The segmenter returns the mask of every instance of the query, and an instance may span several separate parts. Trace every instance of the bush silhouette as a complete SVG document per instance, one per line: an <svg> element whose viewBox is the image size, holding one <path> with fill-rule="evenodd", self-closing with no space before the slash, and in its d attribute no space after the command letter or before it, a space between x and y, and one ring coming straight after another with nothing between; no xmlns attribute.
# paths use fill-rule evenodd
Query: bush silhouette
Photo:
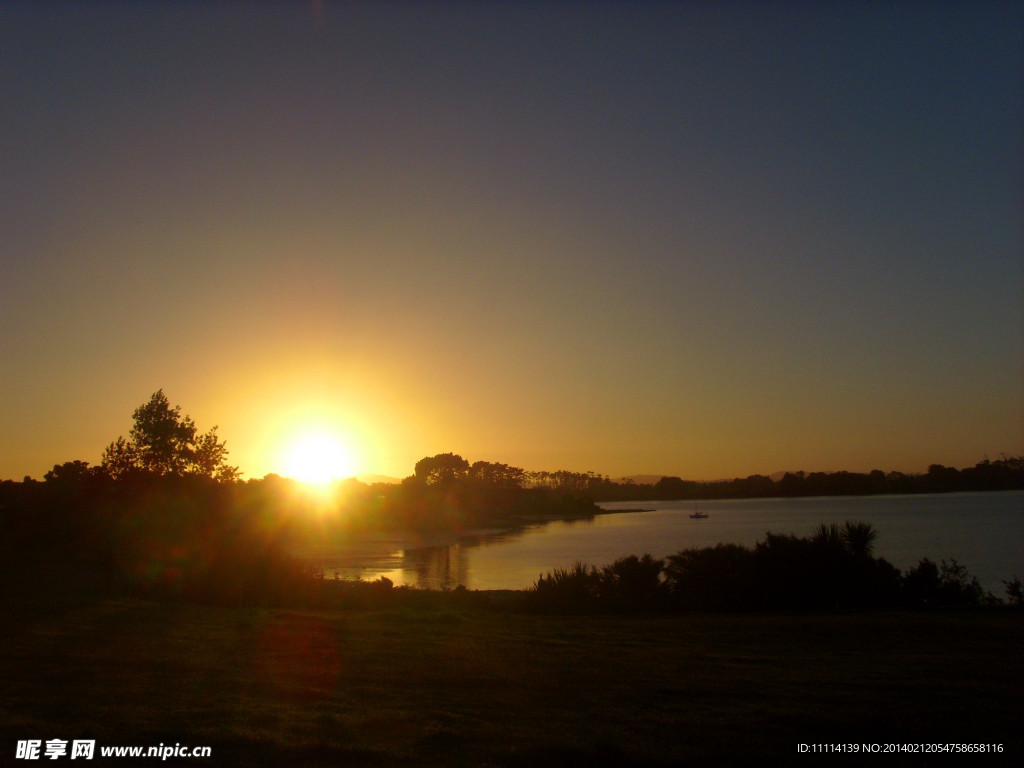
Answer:
<svg viewBox="0 0 1024 768"><path fill-rule="evenodd" d="M903 578L903 592L904 602L912 606L975 606L980 604L984 597L984 593L977 579L953 558L948 563L944 559L938 565L928 558L924 558Z"/></svg>
<svg viewBox="0 0 1024 768"><path fill-rule="evenodd" d="M954 560L939 566L926 559L904 576L891 563L871 555L877 532L867 523L847 522L842 525L821 525L806 538L768 533L753 548L732 544L682 550L662 561L648 555L624 557L600 569L578 562L571 569L557 569L539 578L527 595L527 604L536 610L562 612L668 610L689 612L862 609L876 609L896 606L979 605L984 598L979 582Z"/></svg>
<svg viewBox="0 0 1024 768"><path fill-rule="evenodd" d="M530 590L533 607L541 611L582 611L593 610L597 605L599 590L600 574L594 566L578 561L567 569L557 568L545 576L541 575Z"/></svg>
<svg viewBox="0 0 1024 768"><path fill-rule="evenodd" d="M612 610L650 610L660 604L665 590L661 577L665 561L658 559L654 559L649 553L639 557L632 555L619 559L601 570L598 579L598 598L604 606Z"/></svg>
<svg viewBox="0 0 1024 768"><path fill-rule="evenodd" d="M735 544L719 544L713 547L687 549L669 557L665 569L666 586L671 603L676 609L706 611L729 611L741 609L750 605L753 568L753 553L749 548Z"/></svg>

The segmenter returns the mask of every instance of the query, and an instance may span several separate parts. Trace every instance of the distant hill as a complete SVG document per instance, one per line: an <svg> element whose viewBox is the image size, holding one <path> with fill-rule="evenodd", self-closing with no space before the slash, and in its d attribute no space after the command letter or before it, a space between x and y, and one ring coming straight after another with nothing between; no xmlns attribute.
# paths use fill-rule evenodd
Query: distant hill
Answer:
<svg viewBox="0 0 1024 768"><path fill-rule="evenodd" d="M612 481L619 484L632 482L641 485L654 485L667 475L643 474L638 474L617 478L613 478ZM708 480L694 480L691 478L682 478L685 480L702 483L723 483L730 482L735 478L724 478ZM787 472L780 471L769 476L774 482L778 482Z"/></svg>
<svg viewBox="0 0 1024 768"><path fill-rule="evenodd" d="M656 484L665 475L639 474L614 479L613 482L620 483L625 483L632 482L641 485L651 485Z"/></svg>
<svg viewBox="0 0 1024 768"><path fill-rule="evenodd" d="M388 476L372 474L363 474L356 477L357 480L363 483L370 485L378 483L391 484L398 484L402 482L402 479Z"/></svg>

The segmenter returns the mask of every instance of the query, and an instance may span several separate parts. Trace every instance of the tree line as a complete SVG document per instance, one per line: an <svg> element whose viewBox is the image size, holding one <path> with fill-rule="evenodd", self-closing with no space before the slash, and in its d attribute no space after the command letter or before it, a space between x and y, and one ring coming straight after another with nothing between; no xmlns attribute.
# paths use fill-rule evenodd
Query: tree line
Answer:
<svg viewBox="0 0 1024 768"><path fill-rule="evenodd" d="M618 481L592 471L531 471L501 463L482 461L470 463L456 453L443 453L421 459L403 484L448 488L464 482L504 489L543 489L560 495L587 496L596 501L639 500L673 500L848 495L900 494L1024 489L1024 456L982 460L973 467L961 469L932 463L925 474L909 474L897 471L846 472L787 472L776 479L761 474L721 481L695 481L667 475L652 483L640 483L627 479ZM116 479L145 476L203 477L221 482L241 482L239 468L228 463L226 443L218 438L216 426L201 435L191 417L182 414L180 406L171 406L162 389L133 412L133 424L128 437L120 436L105 448L99 467L77 460L55 465L43 478L63 482L83 480L87 477ZM0 481L11 493L9 481ZM33 482L28 476L22 482L27 485ZM272 483L280 478L269 474Z"/></svg>
<svg viewBox="0 0 1024 768"><path fill-rule="evenodd" d="M299 482L273 475L243 482L215 428L203 434L160 390L134 411L131 431L108 444L98 467L77 459L56 465L39 480L0 481L0 557L41 556L88 572L123 590L147 595L197 597L231 601L248 596L283 596L304 586L311 576L293 554L301 545L338 543L353 533L384 530L452 532L529 520L591 516L600 510L586 496L562 493L552 487L528 486L524 470L499 463L469 462L452 453L423 458L401 484L343 483L329 501L314 500Z"/></svg>
<svg viewBox="0 0 1024 768"><path fill-rule="evenodd" d="M561 613L602 612L732 612L755 611L870 610L898 608L969 607L1000 604L1001 600L983 590L977 579L955 560L936 562L926 558L904 573L872 552L878 534L869 523L848 521L842 525L820 525L808 538L769 533L753 547L731 544L685 549L665 559L632 555L600 568L582 562L541 575L526 595L526 605L531 611ZM1010 604L1024 606L1021 580L1016 578L1004 583Z"/></svg>
<svg viewBox="0 0 1024 768"><path fill-rule="evenodd" d="M984 459L974 466L961 469L932 463L923 474L876 470L866 473L844 471L830 472L787 472L775 478L758 474L730 480L712 481L685 480L676 476L664 476L652 483L641 483L630 480L613 480L608 476L592 472L558 471L528 471L518 467L479 461L471 464L457 454L447 453L425 458L418 462L412 478L429 484L483 481L506 487L541 488L560 494L588 497L595 501L708 500L716 499L909 494L1013 490L1024 490L1024 457L1003 456L996 460Z"/></svg>
<svg viewBox="0 0 1024 768"><path fill-rule="evenodd" d="M820 495L831 493L910 492L1024 488L1024 460L1015 457L982 462L972 469L958 470L933 465L925 476L839 473L789 473L776 482L762 475L723 483L697 483L666 477L653 484L617 483L592 472L531 472L504 463L468 460L452 452L425 457L415 464L413 474L397 484L367 484L352 480L339 484L339 493L311 514L312 501L298 482L274 475L242 481L214 427L204 433L159 390L133 413L132 431L108 444L99 467L78 460L56 465L41 480L0 481L0 557L30 552L74 564L130 591L232 600L245 595L284 595L307 584L309 575L292 555L298 545L341 542L354 533L385 530L457 532L489 527L508 527L543 520L588 517L600 512L594 500L700 498L769 495ZM751 565L786 547L803 557L811 551L804 544L773 536L751 554L728 549L692 557L712 564L734 556L736 568L716 588L759 570ZM596 580L618 594L652 564L631 561ZM681 600L675 571L665 570L663 585ZM872 565L877 576L885 566Z"/></svg>
<svg viewBox="0 0 1024 768"><path fill-rule="evenodd" d="M924 474L876 470L866 473L842 471L832 472L787 472L776 478L758 474L723 481L694 481L666 475L653 483L638 483L627 480L618 482L589 473L575 478L598 501L663 500L705 500L720 499L907 494L1013 490L1024 489L1024 457L1003 457L996 460L985 459L974 466L962 469L932 463Z"/></svg>

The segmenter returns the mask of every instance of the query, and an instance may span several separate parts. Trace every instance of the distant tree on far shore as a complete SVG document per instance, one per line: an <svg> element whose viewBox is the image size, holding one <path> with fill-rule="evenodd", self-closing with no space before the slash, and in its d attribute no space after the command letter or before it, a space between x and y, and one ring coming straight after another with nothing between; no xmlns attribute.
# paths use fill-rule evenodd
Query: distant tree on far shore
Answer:
<svg viewBox="0 0 1024 768"><path fill-rule="evenodd" d="M453 453L446 453L420 459L415 465L414 470L416 478L420 479L428 485L444 485L466 478L469 470L469 463L463 457Z"/></svg>
<svg viewBox="0 0 1024 768"><path fill-rule="evenodd" d="M984 459L973 467L958 469L937 464L930 465L926 474L908 474L896 471L886 473L877 469L864 473L844 471L834 472L785 472L774 480L769 476L757 475L720 481L694 481L666 475L653 484L637 483L630 480L615 482L607 479L589 484L587 491L595 501L624 501L832 496L849 496L1019 490L1024 488L1024 457L1003 456L995 460Z"/></svg>

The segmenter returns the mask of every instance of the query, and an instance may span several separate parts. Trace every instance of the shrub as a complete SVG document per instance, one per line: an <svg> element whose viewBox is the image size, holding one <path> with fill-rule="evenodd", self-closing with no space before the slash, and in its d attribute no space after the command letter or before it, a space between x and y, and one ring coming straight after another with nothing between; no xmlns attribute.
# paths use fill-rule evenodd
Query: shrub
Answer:
<svg viewBox="0 0 1024 768"><path fill-rule="evenodd" d="M977 579L953 558L948 563L943 559L939 565L927 558L923 558L916 567L910 570L903 578L903 596L906 603L913 606L975 606L981 604L984 593Z"/></svg>
<svg viewBox="0 0 1024 768"><path fill-rule="evenodd" d="M750 607L752 594L753 554L750 549L737 544L719 544L713 547L687 549L669 557L665 570L666 585L672 605L677 609L690 610L730 611Z"/></svg>
<svg viewBox="0 0 1024 768"><path fill-rule="evenodd" d="M1019 577L1015 577L1009 581L1002 581L1007 596L1011 605L1018 607L1024 607L1024 585Z"/></svg>
<svg viewBox="0 0 1024 768"><path fill-rule="evenodd" d="M596 607L599 590L600 574L594 566L578 561L568 569L556 568L545 576L541 575L530 590L530 603L535 609L543 611L589 611Z"/></svg>
<svg viewBox="0 0 1024 768"><path fill-rule="evenodd" d="M628 611L649 610L660 604L665 590L661 575L665 562L660 559L654 559L649 553L639 557L632 555L619 559L602 569L598 577L598 599L602 608L618 611Z"/></svg>

